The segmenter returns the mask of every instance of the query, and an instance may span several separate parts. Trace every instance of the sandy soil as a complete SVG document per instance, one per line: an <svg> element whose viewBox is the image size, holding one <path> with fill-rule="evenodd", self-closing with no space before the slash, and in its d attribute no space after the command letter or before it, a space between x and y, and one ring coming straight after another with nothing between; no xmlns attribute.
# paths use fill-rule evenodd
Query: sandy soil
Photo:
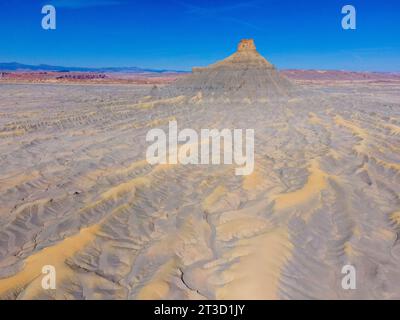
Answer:
<svg viewBox="0 0 400 320"><path fill-rule="evenodd" d="M2 84L0 90L0 297L10 299L237 299L303 299L400 298L400 246L398 240L400 229L400 85L396 83L367 83L321 84L314 82L312 91L286 101L225 101L211 104L200 95L153 99L147 86L90 85ZM169 120L177 120L179 128L255 128L255 172L249 176L234 176L234 166L224 165L216 166L150 165L145 161L146 133L156 127L167 129ZM57 273L57 290L41 289L42 265L55 265ZM355 265L357 272L357 290L343 290L341 269L346 264Z"/></svg>

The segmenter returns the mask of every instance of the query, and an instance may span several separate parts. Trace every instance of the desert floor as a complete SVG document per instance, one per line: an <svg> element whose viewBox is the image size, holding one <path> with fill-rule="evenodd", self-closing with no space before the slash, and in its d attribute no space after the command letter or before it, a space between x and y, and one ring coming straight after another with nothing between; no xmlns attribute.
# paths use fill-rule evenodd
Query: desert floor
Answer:
<svg viewBox="0 0 400 320"><path fill-rule="evenodd" d="M285 101L240 101L211 102L200 95L155 99L148 95L152 87L125 85L0 84L0 297L10 299L288 299L400 298L400 115L400 83L355 83L313 83L311 92ZM232 128L255 129L255 172L247 177L234 175L234 165L149 165L144 158L148 144L144 138L151 128L166 128L170 120L177 120L179 129ZM357 270L357 290L342 290L342 266L352 264ZM57 276L57 290L43 290L41 284L44 265L54 265Z"/></svg>

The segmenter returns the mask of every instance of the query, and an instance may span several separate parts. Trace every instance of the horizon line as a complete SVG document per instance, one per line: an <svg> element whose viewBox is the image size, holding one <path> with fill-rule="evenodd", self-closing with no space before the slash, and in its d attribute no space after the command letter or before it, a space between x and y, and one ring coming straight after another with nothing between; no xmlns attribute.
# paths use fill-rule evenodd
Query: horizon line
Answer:
<svg viewBox="0 0 400 320"><path fill-rule="evenodd" d="M83 71L75 70L71 71L67 68L76 69L94 69L92 70L101 69L137 69L149 72L168 72L185 73L189 73L193 70L181 70L173 68L170 69L166 68L149 67L131 66L102 66L92 67L86 66L68 65L56 65L44 63L36 64L32 64L14 61L7 62L1 61L0 65L5 64L15 64L38 68L38 67L42 66L58 68L67 69L65 70L26 70L22 69L16 70L4 69L0 67L0 71L26 71L26 72L30 71L34 72L36 71L59 72L63 71L76 72L97 72L95 71L88 71L90 70ZM344 72L367 73L400 73L400 70L393 70L389 71L365 69L361 70L342 68L305 68L297 67L295 68L291 67L289 68L277 68L278 70L287 71L293 70L304 71L335 71ZM118 71L113 72L118 74ZM189 69L195 68L194 66Z"/></svg>

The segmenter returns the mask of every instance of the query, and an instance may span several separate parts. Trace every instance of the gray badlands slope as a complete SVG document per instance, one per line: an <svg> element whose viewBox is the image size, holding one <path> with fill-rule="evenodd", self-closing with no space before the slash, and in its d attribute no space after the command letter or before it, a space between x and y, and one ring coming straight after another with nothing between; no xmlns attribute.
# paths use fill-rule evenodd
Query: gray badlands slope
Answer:
<svg viewBox="0 0 400 320"><path fill-rule="evenodd" d="M237 52L227 58L208 67L204 68L193 68L193 73L187 77L180 79L173 85L169 87L167 91L173 95L181 93L186 94L191 94L199 92L208 99L214 99L218 101L228 101L233 98L236 100L261 100L265 101L278 98L286 98L295 88L286 77L282 76L268 61L257 52L253 40L243 40L239 43Z"/></svg>
<svg viewBox="0 0 400 320"><path fill-rule="evenodd" d="M214 81L204 87L202 73L215 73L217 78L222 77L213 68L199 71L199 78L192 76L180 86L156 89L156 95L148 95L155 90L145 86L0 85L0 297L4 299L159 299L218 299L363 298L400 298L400 199L400 84L358 83L313 86L312 90L299 84L293 85L263 62L265 70L256 76L266 80L268 96L260 89L256 98L245 92L253 87L244 83L236 96L220 96ZM167 128L170 120L177 120L179 128L251 128L255 129L255 170L251 176L236 176L232 165L150 165L145 161L146 133L152 128ZM346 291L341 288L342 266L353 264L357 272L357 289ZM54 265L57 272L57 290L46 290L41 287L43 265ZM200 86L200 93L188 88ZM171 96L172 92L180 90L182 94ZM268 84L278 82L273 90Z"/></svg>

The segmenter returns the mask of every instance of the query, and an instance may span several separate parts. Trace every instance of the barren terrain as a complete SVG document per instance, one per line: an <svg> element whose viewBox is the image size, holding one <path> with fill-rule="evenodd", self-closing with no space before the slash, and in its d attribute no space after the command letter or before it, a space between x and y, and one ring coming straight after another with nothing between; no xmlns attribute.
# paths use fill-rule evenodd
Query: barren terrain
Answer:
<svg viewBox="0 0 400 320"><path fill-rule="evenodd" d="M312 89L299 85L304 94L281 101L224 100L212 104L200 94L160 98L151 96L152 87L128 85L1 84L0 92L0 297L12 299L160 299L194 299L385 298L400 298L400 246L398 239L400 228L400 86L398 82L378 83L357 82L328 84L315 82ZM196 166L170 165L151 166L145 161L146 133L152 128L167 128L169 120L177 120L179 128L255 128L255 172L248 177L235 176L233 166L225 165ZM57 290L43 290L41 286L41 270L44 265L54 265L57 272ZM346 264L355 265L357 272L357 290L343 290L341 268Z"/></svg>

